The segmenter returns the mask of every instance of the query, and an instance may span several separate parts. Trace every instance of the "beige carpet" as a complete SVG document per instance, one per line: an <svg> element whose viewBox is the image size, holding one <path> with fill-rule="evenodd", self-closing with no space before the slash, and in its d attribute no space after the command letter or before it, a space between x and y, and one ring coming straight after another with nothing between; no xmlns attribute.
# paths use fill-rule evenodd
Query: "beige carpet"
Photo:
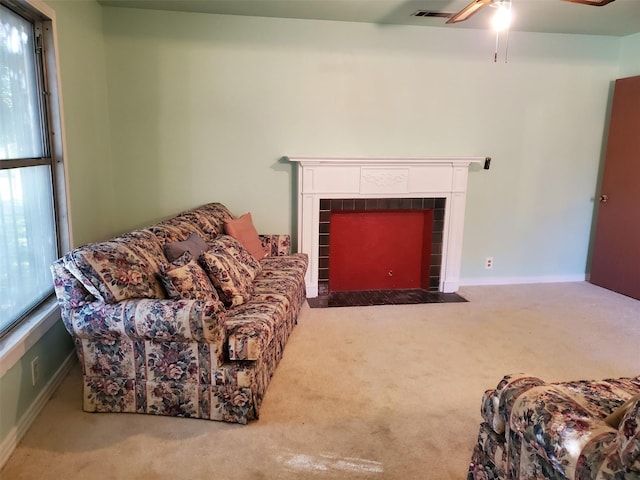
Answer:
<svg viewBox="0 0 640 480"><path fill-rule="evenodd" d="M495 385L505 373L526 371L549 381L627 376L640 373L640 302L584 283L489 287L466 287L460 292L470 303L312 309L305 307L265 398L260 420L244 426L197 420L126 414L89 414L81 411L80 370L76 366L38 418L4 468L0 475L4 479L405 479L464 479L480 421L479 408L482 391Z"/></svg>

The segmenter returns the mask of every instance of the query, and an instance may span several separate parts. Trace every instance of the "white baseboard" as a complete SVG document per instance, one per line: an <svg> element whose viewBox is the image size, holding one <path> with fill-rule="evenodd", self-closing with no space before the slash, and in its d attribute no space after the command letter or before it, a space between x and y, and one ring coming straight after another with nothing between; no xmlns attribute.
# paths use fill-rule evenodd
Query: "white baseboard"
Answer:
<svg viewBox="0 0 640 480"><path fill-rule="evenodd" d="M501 285L533 284L548 283L584 282L588 277L584 274L575 274L573 275L547 276L537 277L494 277L472 278L463 278L459 281L461 286L478 286Z"/></svg>
<svg viewBox="0 0 640 480"><path fill-rule="evenodd" d="M62 364L29 407L25 413L2 441L0 445L0 468L2 468L13 452L37 416L42 410L46 404L68 373L76 361L76 354L74 348Z"/></svg>
<svg viewBox="0 0 640 480"><path fill-rule="evenodd" d="M580 282L589 281L590 274L575 274L571 275L550 276L530 277L493 277L471 278L462 278L457 282L445 285L443 289L444 292L458 292L458 286L480 286L503 285L533 284L548 283L557 283ZM318 296L318 286L306 284L306 298L314 298Z"/></svg>

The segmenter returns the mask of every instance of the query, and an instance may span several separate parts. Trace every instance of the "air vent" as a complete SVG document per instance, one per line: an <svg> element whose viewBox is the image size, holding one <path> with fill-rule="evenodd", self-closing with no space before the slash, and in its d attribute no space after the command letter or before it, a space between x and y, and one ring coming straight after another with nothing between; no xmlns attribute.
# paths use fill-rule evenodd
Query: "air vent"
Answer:
<svg viewBox="0 0 640 480"><path fill-rule="evenodd" d="M428 17L447 18L451 17L454 13L441 12L425 10L419 10L414 13L410 16L423 17Z"/></svg>

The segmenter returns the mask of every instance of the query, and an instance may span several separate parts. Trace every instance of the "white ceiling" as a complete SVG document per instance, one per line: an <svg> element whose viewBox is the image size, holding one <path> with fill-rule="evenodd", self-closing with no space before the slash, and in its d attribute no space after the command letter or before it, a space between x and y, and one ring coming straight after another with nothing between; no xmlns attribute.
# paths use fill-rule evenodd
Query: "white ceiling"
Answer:
<svg viewBox="0 0 640 480"><path fill-rule="evenodd" d="M445 25L446 19L411 16L418 10L425 10L454 13L464 7L471 0L97 0L103 5L137 8L237 15L359 22L379 24L418 25L447 28L488 28L493 8L485 7L470 19L459 24ZM603 7L588 6L559 0L512 0L513 17L512 30L531 32L625 36L640 32L640 0L617 0Z"/></svg>

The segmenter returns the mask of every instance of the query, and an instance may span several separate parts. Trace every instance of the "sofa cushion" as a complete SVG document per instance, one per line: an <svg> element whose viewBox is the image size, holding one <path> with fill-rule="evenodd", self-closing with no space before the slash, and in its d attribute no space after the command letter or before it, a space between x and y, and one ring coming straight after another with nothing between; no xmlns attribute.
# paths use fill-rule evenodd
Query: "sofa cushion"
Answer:
<svg viewBox="0 0 640 480"><path fill-rule="evenodd" d="M202 237L196 233L191 233L185 241L165 243L164 250L165 254L169 262L173 262L186 252L189 252L193 258L198 259L201 254L208 249L208 245Z"/></svg>
<svg viewBox="0 0 640 480"><path fill-rule="evenodd" d="M262 270L260 263L236 240L232 236L221 235L212 242L209 250L203 253L200 258L200 262L214 285L218 289L221 298L228 306L238 306L248 301L253 291L253 280Z"/></svg>
<svg viewBox="0 0 640 480"><path fill-rule="evenodd" d="M134 298L165 298L164 290L158 277L159 265L165 261L164 253L155 235L148 230L139 230L105 242L80 247L64 257L65 266L83 285L94 297L106 303L116 303L122 300Z"/></svg>
<svg viewBox="0 0 640 480"><path fill-rule="evenodd" d="M245 247L254 257L258 261L265 257L267 253L260 240L257 232L253 224L251 213L247 213L235 219L229 219L224 223L225 233L233 237Z"/></svg>
<svg viewBox="0 0 640 480"><path fill-rule="evenodd" d="M263 268L263 274L276 274L280 272L287 272L287 277L292 275L297 278L304 278L308 265L308 256L304 253L295 253L290 255L270 256L264 258L260 262Z"/></svg>
<svg viewBox="0 0 640 480"><path fill-rule="evenodd" d="M217 203L212 203L187 211L183 212L158 224L149 227L149 230L154 233L163 246L168 243L183 241L188 238L190 234L195 233L208 242L212 241L217 236L224 233L224 221L234 217L224 205Z"/></svg>
<svg viewBox="0 0 640 480"><path fill-rule="evenodd" d="M259 237L261 244L268 256L287 256L292 254L291 249L291 235L287 234L272 234L268 235L260 234Z"/></svg>
<svg viewBox="0 0 640 480"><path fill-rule="evenodd" d="M215 289L206 273L189 252L186 252L171 264L160 266L160 276L167 292L168 296L173 299L188 299L208 301L218 301L219 299Z"/></svg>
<svg viewBox="0 0 640 480"><path fill-rule="evenodd" d="M195 227L204 234L203 238L209 242L219 235L224 233L224 222L229 219L233 218L231 212L223 205L219 203L211 203L182 213L176 216L175 220L181 222L187 222Z"/></svg>
<svg viewBox="0 0 640 480"><path fill-rule="evenodd" d="M228 345L228 352L229 360L256 360L260 358L274 337L277 326L284 321L285 312L283 303L276 301L270 301L263 298L252 298L251 301L230 310L227 317ZM284 296L279 299L284 301Z"/></svg>
<svg viewBox="0 0 640 480"><path fill-rule="evenodd" d="M154 233L160 243L163 247L168 244L180 242L186 240L193 232L198 234L202 233L190 225L182 224L184 225L176 225L164 222L150 227L149 230Z"/></svg>
<svg viewBox="0 0 640 480"><path fill-rule="evenodd" d="M283 257L267 257L261 261L262 271L253 282L254 289L250 300L241 306L230 309L227 313L228 353L230 360L258 360L272 342L284 345L286 338L296 320L291 315L292 311L296 311L300 302L300 296L304 297L304 276L307 266L308 258L306 254L300 253Z"/></svg>

